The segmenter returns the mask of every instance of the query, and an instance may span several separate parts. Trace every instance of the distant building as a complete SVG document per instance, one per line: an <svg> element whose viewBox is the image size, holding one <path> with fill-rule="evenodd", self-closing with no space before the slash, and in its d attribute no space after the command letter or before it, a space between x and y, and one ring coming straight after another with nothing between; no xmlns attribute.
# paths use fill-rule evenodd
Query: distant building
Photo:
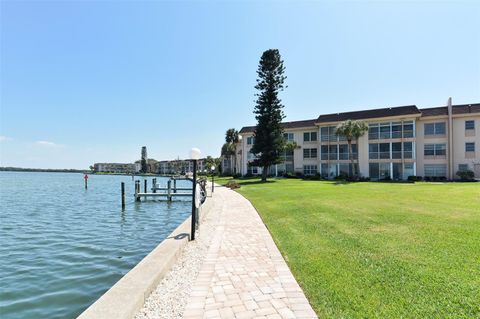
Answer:
<svg viewBox="0 0 480 319"><path fill-rule="evenodd" d="M188 174L193 172L193 161L187 160L175 159L177 160L166 160L158 162L158 173L162 175ZM200 172L204 171L205 167L204 166L205 159L200 159L197 163L197 171Z"/></svg>
<svg viewBox="0 0 480 319"><path fill-rule="evenodd" d="M139 167L134 163L95 163L94 166L94 172L115 173L129 174L138 172L139 171Z"/></svg>

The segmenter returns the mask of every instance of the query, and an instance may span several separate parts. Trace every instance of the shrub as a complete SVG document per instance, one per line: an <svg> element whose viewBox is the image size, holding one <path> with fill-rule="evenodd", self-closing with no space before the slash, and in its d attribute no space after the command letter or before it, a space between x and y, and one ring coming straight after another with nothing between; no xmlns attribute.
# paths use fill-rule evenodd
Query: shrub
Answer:
<svg viewBox="0 0 480 319"><path fill-rule="evenodd" d="M411 175L413 176L408 176L407 180L410 181L416 182L417 181L421 181L423 180L422 176L417 176Z"/></svg>
<svg viewBox="0 0 480 319"><path fill-rule="evenodd" d="M288 178L297 178L297 176L291 172L285 172L283 175L283 177Z"/></svg>
<svg viewBox="0 0 480 319"><path fill-rule="evenodd" d="M237 182L233 180L231 180L227 182L225 186L228 188L232 189L236 189L240 188L240 184Z"/></svg>
<svg viewBox="0 0 480 319"><path fill-rule="evenodd" d="M473 181L474 179L474 172L470 170L463 170L461 171L457 171L456 175L459 176L462 181Z"/></svg>
<svg viewBox="0 0 480 319"><path fill-rule="evenodd" d="M298 178L303 178L303 174L300 172L295 172L295 176Z"/></svg>

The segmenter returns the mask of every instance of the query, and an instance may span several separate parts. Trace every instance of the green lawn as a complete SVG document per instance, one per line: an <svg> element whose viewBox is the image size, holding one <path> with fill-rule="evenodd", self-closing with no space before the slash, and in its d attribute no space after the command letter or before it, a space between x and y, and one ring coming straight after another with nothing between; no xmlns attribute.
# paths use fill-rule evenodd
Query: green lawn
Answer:
<svg viewBox="0 0 480 319"><path fill-rule="evenodd" d="M337 184L333 182L278 179L268 183L258 183L257 180L241 180L242 187L238 191L252 202L260 214L306 295L320 318L480 318L480 183L418 183L414 184L368 183ZM219 179L222 184L229 179Z"/></svg>

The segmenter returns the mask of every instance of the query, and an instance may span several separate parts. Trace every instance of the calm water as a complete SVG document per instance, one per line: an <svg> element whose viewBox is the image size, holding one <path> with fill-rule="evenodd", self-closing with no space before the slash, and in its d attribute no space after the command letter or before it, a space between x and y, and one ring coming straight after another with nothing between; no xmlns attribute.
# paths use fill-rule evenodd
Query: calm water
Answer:
<svg viewBox="0 0 480 319"><path fill-rule="evenodd" d="M133 197L134 183L129 176L90 176L88 190L84 189L83 174L0 172L0 319L27 318L75 318L132 268L182 222L190 215L191 202L186 201L169 203L153 201L135 203ZM120 185L122 181L126 183L127 205L125 212L120 211ZM166 185L166 179L157 178L162 186ZM190 186L179 182L178 187Z"/></svg>

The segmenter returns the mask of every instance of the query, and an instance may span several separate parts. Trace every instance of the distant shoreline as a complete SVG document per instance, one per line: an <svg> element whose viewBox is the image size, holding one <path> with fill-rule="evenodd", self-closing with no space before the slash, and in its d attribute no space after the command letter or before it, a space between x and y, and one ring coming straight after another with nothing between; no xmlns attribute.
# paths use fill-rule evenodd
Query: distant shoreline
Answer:
<svg viewBox="0 0 480 319"><path fill-rule="evenodd" d="M138 173L133 174L129 173L117 173L97 172L93 172L89 170L69 169L49 169L29 168L7 167L0 167L0 171L13 172L39 172L62 173L77 173L97 175L114 175L133 176L131 175L138 176L162 176L166 177L171 176L175 176L172 174L168 175L164 175L149 173L144 174Z"/></svg>
<svg viewBox="0 0 480 319"><path fill-rule="evenodd" d="M9 167L0 167L0 171L4 171L23 172L53 172L74 173L91 173L91 171L87 169L83 170L77 169L50 169L30 168Z"/></svg>

